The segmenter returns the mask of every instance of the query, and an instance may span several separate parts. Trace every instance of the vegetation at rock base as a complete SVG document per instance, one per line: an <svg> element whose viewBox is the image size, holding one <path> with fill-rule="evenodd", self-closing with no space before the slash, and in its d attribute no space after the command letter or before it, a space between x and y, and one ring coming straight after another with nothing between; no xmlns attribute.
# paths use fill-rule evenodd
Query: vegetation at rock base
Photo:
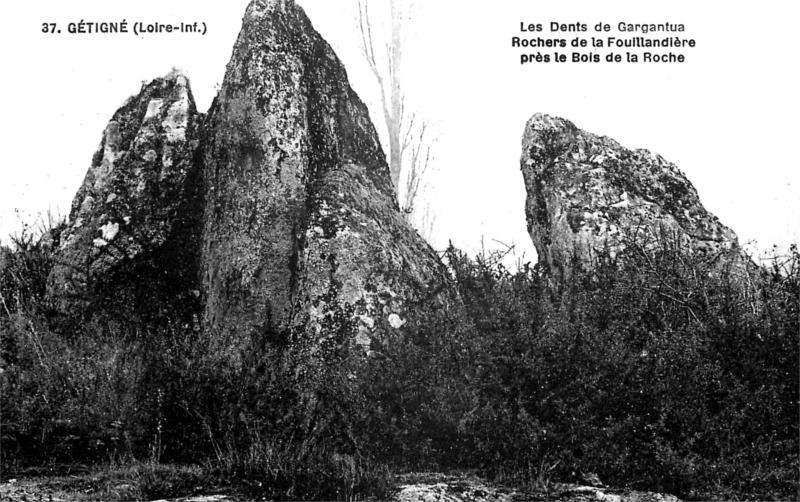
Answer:
<svg viewBox="0 0 800 502"><path fill-rule="evenodd" d="M401 328L375 334L369 354L354 342L346 322L336 332L319 334L328 341L324 352L301 333L252 332L237 360L217 352L203 332L160 311L158 321L106 306L65 317L49 306L44 287L54 257L47 241L24 234L0 252L1 442L3 477L35 466L47 472L63 471L63 466L128 466L140 499L189 493L200 483L232 487L251 495L288 499L352 499L388 496L394 471L475 469L496 480L531 486L596 473L605 484L673 493L687 499L784 499L798 494L798 399L800 328L800 254L795 247L787 258L745 278L667 240L657 243L630 242L620 254L599 256L593 270L557 288L545 269L527 266L510 272L493 253L472 258L451 247L444 255L462 296L464 307L424 309Z"/></svg>

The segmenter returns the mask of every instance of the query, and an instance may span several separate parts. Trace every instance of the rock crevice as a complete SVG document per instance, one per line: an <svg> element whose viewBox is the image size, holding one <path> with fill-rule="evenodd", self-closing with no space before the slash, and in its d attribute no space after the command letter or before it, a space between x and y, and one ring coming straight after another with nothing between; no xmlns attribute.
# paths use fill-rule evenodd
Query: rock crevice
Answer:
<svg viewBox="0 0 800 502"><path fill-rule="evenodd" d="M345 69L328 44L316 32L303 11L290 0L253 0L248 7L221 87L207 115L197 113L186 76L176 72L145 85L139 95L130 98L112 118L84 182L74 201L68 229L63 233L58 267L51 276L51 296L60 301L79 290L91 293L93 282L85 277L108 277L146 298L138 280L119 271L141 271L144 265L169 278L183 277L169 289L189 291L199 300L198 315L206 335L234 353L254 334L264 331L317 333L344 323L356 342L368 349L376 328L400 326L418 300L449 287L449 275L436 254L405 221L394 198L385 157L366 107L349 85ZM86 265L91 273L83 277L77 272ZM150 282L159 287L167 287L164 280Z"/></svg>

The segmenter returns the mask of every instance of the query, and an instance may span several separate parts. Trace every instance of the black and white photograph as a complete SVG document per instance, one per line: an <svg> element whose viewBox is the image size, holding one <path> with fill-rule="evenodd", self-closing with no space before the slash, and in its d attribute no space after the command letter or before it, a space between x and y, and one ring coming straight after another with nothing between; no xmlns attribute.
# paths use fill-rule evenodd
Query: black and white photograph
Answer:
<svg viewBox="0 0 800 502"><path fill-rule="evenodd" d="M0 500L14 502L344 500L475 502L548 501L574 502L783 501L800 499L800 164L793 152L800 128L797 26L800 6L776 0L767 3L609 0L454 2L439 0L43 1L0 5L4 157L0 175Z"/></svg>

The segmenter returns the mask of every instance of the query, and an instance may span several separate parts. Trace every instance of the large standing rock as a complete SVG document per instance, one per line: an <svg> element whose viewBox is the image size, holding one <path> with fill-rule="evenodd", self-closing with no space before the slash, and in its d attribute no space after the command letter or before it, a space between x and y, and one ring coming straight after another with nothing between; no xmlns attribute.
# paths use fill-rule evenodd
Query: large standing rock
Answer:
<svg viewBox="0 0 800 502"><path fill-rule="evenodd" d="M198 115L185 76L175 73L147 84L114 115L73 206L68 227L62 234L57 266L50 275L50 294L68 308L75 299L113 301L123 305L163 305L167 310L187 298L194 299L213 350L237 360L253 335L303 333L315 336L323 333L368 347L376 330L398 328L418 305L429 300L446 300L450 294L448 273L436 254L403 219L395 200L385 158L366 108L349 85L345 70L327 43L316 33L302 10L289 0L253 0L249 6L221 88L207 116Z"/></svg>
<svg viewBox="0 0 800 502"><path fill-rule="evenodd" d="M569 121L536 113L526 124L522 144L521 166L527 191L526 213L529 232L542 262L561 277L569 274L574 259L580 268L590 268L599 251L606 249L613 254L621 250L632 238L646 245L655 245L665 238L705 254L711 259L731 255L743 264L748 262L736 252L738 245L737 236L704 208L694 187L678 168L658 155L642 149L628 150L610 138L597 136L579 129Z"/></svg>
<svg viewBox="0 0 800 502"><path fill-rule="evenodd" d="M82 184L73 201L68 224L60 236L60 245L49 281L49 295L65 310L86 308L87 304L116 302L144 312L153 313L197 287L197 264L201 189L197 159L199 118L187 78L175 70L169 74L144 85L139 94L128 99L114 115L103 133L103 138Z"/></svg>
<svg viewBox="0 0 800 502"><path fill-rule="evenodd" d="M435 288L446 283L446 271L434 252L403 219L393 196L387 164L365 106L351 88L343 66L327 43L316 33L303 11L290 0L254 0L249 4L222 86L205 123L205 179L207 187L203 249L203 274L206 326L216 339L236 342L259 330L287 331L300 327L313 333L348 330L362 346L369 346L371 332L381 324L399 326L415 303L435 294Z"/></svg>

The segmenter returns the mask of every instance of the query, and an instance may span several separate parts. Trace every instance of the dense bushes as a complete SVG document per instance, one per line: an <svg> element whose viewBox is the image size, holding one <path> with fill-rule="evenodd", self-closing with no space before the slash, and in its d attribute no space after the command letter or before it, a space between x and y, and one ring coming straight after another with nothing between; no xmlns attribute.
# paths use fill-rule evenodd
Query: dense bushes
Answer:
<svg viewBox="0 0 800 502"><path fill-rule="evenodd" d="M548 275L533 267L511 273L490 257L471 259L452 248L446 253L466 306L463 312L435 312L418 321L380 359L371 361L365 391L375 405L371 430L381 441L387 459L399 458L426 467L448 465L479 468L490 474L536 483L552 478L571 479L592 471L608 483L673 492L686 497L727 497L780 498L794 495L798 487L798 370L800 258L797 252L771 270L720 260L667 243L630 242L626 251L613 258L605 253L591 272L574 275L571 282L558 290L548 285Z"/></svg>
<svg viewBox="0 0 800 502"><path fill-rule="evenodd" d="M770 270L731 266L669 243L630 242L623 254L603 254L589 273L575 272L568 284L555 285L544 269L524 267L513 273L491 254L471 258L450 247L445 256L465 305L443 309L423 308L401 328L377 333L369 355L348 340L347 326L329 336L337 346L322 359L308 356L315 341L294 333L254 332L235 362L218 351L213 341L191 324L134 319L131 312L98 312L67 323L47 308L43 289L52 258L47 246L30 239L0 253L0 347L2 358L2 460L6 466L60 462L100 462L199 463L218 480L236 480L253 494L284 498L337 498L386 493L390 477L386 468L477 469L498 479L535 484L554 479L571 480L591 471L610 484L669 491L685 497L781 498L798 493L798 344L800 340L800 257L797 250Z"/></svg>
<svg viewBox="0 0 800 502"><path fill-rule="evenodd" d="M110 465L133 466L139 494L149 497L177 496L197 485L196 478L203 477L205 485L235 483L235 488L260 497L287 499L357 498L367 494L386 496L390 476L385 467L357 454L343 424L343 407L350 402L348 386L335 384L343 367L326 364L327 374L303 370L302 350L288 347L289 334L253 332L238 357L219 351L219 343L187 320L187 304L140 315L123 302L87 301L81 312L63 312L48 304L45 291L54 256L50 247L38 239L17 239L14 248L0 247L0 353L2 357L0 425L3 473L14 473L33 466L59 471L83 465L106 466ZM201 465L204 472L185 477L181 469L159 468L174 463Z"/></svg>

